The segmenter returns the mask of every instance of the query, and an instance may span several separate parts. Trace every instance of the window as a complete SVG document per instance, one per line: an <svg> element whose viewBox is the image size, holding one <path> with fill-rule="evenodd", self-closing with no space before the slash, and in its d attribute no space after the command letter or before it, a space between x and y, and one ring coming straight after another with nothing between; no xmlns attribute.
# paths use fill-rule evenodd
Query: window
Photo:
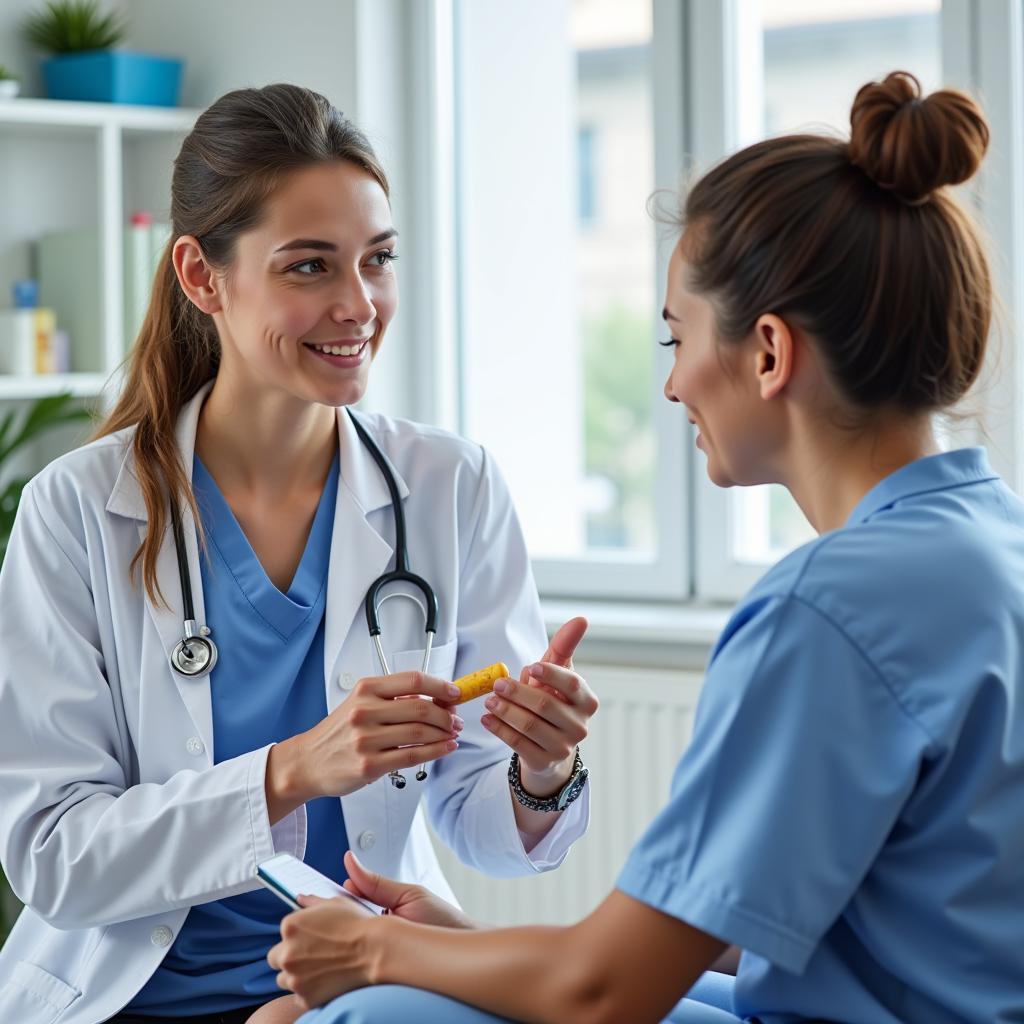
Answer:
<svg viewBox="0 0 1024 1024"><path fill-rule="evenodd" d="M455 282L452 287L458 367L430 372L458 382L459 430L491 448L511 484L543 592L551 596L734 600L781 554L812 536L809 525L781 487L721 492L709 483L690 428L661 394L671 355L657 348L665 267L675 238L648 214L648 199L660 190L675 193L684 174L699 173L734 149L766 136L800 130L848 132L848 111L857 86L897 68L913 71L927 91L945 83L982 95L994 139L981 181L972 191L993 246L1008 323L1024 314L1024 203L1020 184L1024 158L1024 16L1016 0L664 0L450 0L450 53L452 109ZM991 392L1011 414L988 425L998 466L1010 478L1024 483L1024 365L1010 336Z"/></svg>
<svg viewBox="0 0 1024 1024"><path fill-rule="evenodd" d="M594 127L587 125L581 125L578 132L578 185L579 219L581 226L591 225L596 220L596 185L595 178L596 170L595 163L596 133Z"/></svg>
<svg viewBox="0 0 1024 1024"><path fill-rule="evenodd" d="M918 76L926 92L941 86L941 0L886 0L885 4L855 0L836 0L826 5L810 0L740 0L733 10L740 24L731 34L735 59L743 74L734 93L733 136L724 146L724 152L766 137L800 131L825 132L848 136L850 107L857 89L868 80L880 78L893 69L909 70ZM726 598L738 596L771 564L794 547L813 538L814 532L787 491L780 486L740 488L724 493L698 478L699 518L704 527L698 578L699 589L708 596Z"/></svg>
<svg viewBox="0 0 1024 1024"><path fill-rule="evenodd" d="M523 4L455 3L456 102L463 400L463 432L488 444L509 478L542 585L546 591L685 596L685 532L680 437L659 444L655 423L658 386L669 364L656 345L661 285L655 224L645 206L657 183L655 168L652 44L653 13L650 0L531 0Z"/></svg>
<svg viewBox="0 0 1024 1024"><path fill-rule="evenodd" d="M901 0L875 5L858 0L837 0L825 6L812 0L759 0L743 12L750 20L760 15L761 52L753 58L762 69L760 89L754 87L740 100L752 109L741 116L752 136L741 143L801 130L847 132L852 97L863 83L898 68L914 72L927 92L941 86L940 0ZM732 496L731 557L744 565L765 566L815 535L794 501L782 487L739 489Z"/></svg>

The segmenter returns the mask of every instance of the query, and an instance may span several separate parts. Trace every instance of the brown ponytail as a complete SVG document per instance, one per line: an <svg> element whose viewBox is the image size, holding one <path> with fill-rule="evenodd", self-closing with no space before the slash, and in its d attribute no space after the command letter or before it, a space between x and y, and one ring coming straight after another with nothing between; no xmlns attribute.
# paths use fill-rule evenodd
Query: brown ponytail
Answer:
<svg viewBox="0 0 1024 1024"><path fill-rule="evenodd" d="M128 427L136 427L131 446L148 516L148 532L130 567L133 575L141 559L145 590L152 601L163 601L156 574L157 555L169 521L169 501L187 503L197 524L201 521L174 432L181 409L217 373L220 359L219 341L212 318L193 305L180 288L170 256L176 238L190 234L199 239L208 262L221 271L230 268L238 236L259 224L265 202L284 174L316 163L345 160L370 173L388 195L387 178L364 135L319 94L294 85L280 84L257 89L242 89L224 95L200 116L176 158L171 189L171 239L159 262L147 315L129 358L125 384L116 406L97 432L98 438Z"/></svg>
<svg viewBox="0 0 1024 1024"><path fill-rule="evenodd" d="M892 409L915 414L954 405L972 385L982 365L992 312L992 281L983 249L971 221L944 187L966 180L977 170L988 144L988 129L980 110L967 95L946 90L922 99L916 78L896 71L880 83L867 84L858 92L851 114L852 137L849 143L813 135L794 135L767 140L736 153L702 177L686 198L682 220L688 227L683 241L694 288L711 299L723 341L745 339L762 313L775 313L807 332L823 356L834 383L854 410Z"/></svg>

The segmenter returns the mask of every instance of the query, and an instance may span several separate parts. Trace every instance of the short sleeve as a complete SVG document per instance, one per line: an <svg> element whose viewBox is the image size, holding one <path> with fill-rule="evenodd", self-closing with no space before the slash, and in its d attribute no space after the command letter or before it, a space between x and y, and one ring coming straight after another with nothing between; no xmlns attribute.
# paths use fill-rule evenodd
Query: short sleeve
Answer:
<svg viewBox="0 0 1024 1024"><path fill-rule="evenodd" d="M798 597L772 597L747 616L717 648L707 674L692 741L676 769L669 802L634 849L616 885L622 892L794 973L801 973L815 948L867 875L915 784L930 738L902 707L867 657L836 624Z"/></svg>

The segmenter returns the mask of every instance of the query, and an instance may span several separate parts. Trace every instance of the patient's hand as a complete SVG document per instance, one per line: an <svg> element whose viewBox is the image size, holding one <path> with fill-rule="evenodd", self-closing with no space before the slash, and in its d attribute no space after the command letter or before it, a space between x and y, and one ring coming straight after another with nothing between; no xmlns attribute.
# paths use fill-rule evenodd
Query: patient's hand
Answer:
<svg viewBox="0 0 1024 1024"><path fill-rule="evenodd" d="M295 995L288 995L276 999L266 1004L249 1017L247 1024L293 1024L305 1012Z"/></svg>
<svg viewBox="0 0 1024 1024"><path fill-rule="evenodd" d="M345 865L348 875L345 888L357 895L386 908L389 914L417 923L444 927L472 929L478 926L459 909L421 886L398 882L366 870L350 851L345 856Z"/></svg>
<svg viewBox="0 0 1024 1024"><path fill-rule="evenodd" d="M277 983L282 989L294 991L297 1004L304 1008L319 1006L340 994L372 983L372 958L367 927L372 932L387 925L386 920L376 919L353 901L340 896L330 899L299 895L300 910L283 918L280 942L269 950L267 961L278 972ZM346 889L385 908L390 915L421 924L453 928L476 928L475 924L459 910L422 887L386 879L362 867L351 852L346 852L345 865L349 876L345 883ZM257 1015L249 1019L257 1024L277 1024L277 1018L262 1018ZM295 1018L284 1017L286 1024Z"/></svg>

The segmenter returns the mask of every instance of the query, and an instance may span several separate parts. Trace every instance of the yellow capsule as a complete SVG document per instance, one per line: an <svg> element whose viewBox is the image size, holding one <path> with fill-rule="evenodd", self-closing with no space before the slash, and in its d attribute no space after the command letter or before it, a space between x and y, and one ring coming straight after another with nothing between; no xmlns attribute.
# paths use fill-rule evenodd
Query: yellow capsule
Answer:
<svg viewBox="0 0 1024 1024"><path fill-rule="evenodd" d="M499 662L454 680L454 684L462 691L462 696L452 703L457 704L464 703L490 692L496 680L509 676L509 668L503 663Z"/></svg>

